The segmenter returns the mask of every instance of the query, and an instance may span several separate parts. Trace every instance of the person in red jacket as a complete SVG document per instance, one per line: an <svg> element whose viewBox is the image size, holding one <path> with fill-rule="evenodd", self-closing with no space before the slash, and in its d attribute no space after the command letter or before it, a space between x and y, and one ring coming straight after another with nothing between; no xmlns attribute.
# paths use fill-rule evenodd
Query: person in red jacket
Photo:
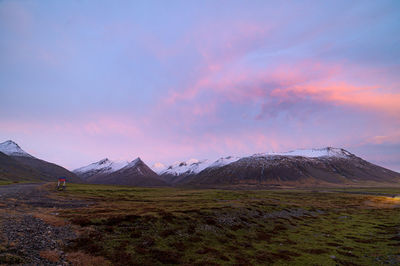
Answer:
<svg viewBox="0 0 400 266"><path fill-rule="evenodd" d="M60 190L60 186L62 183L62 187L61 190L65 190L66 186L66 177L59 177L58 179L57 190Z"/></svg>

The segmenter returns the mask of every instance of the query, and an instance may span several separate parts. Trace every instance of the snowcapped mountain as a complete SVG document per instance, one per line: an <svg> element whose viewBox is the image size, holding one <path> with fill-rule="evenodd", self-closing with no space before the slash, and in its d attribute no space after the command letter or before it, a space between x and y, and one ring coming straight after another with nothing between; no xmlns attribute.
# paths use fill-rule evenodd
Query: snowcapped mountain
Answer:
<svg viewBox="0 0 400 266"><path fill-rule="evenodd" d="M221 186L252 185L287 185L304 186L342 184L340 185L361 182L400 182L400 176L399 174L367 162L345 150L338 148L327 147L319 149L300 149L287 152L274 152L260 153L249 156L241 157L229 156L220 158L214 162L207 160L199 160L193 159L183 162L176 163L159 171L160 176L168 183L174 185L185 185L205 187Z"/></svg>
<svg viewBox="0 0 400 266"><path fill-rule="evenodd" d="M211 167L220 167L233 162L240 159L240 157L230 156L222 157L217 160L213 162L207 159L200 160L196 159L190 159L186 161L182 162L176 162L168 167L164 167L159 170L159 174L163 175L164 174L169 174L177 176L184 174L188 175L189 174L195 174L199 173L205 169ZM161 165L163 164L158 164Z"/></svg>
<svg viewBox="0 0 400 266"><path fill-rule="evenodd" d="M209 160L205 159L201 160L196 159L192 159L185 161L181 162L177 162L167 167L160 163L157 164L158 168L152 168L159 174L163 176L169 175L176 176L180 176L184 175L186 176L200 173L202 171L209 168L218 168L232 163L246 157L229 156L225 157L222 157L217 160L213 162ZM302 149L279 153L274 152L266 153L261 153L255 154L249 157L268 157L272 158L274 156L296 156L312 158L325 157L339 157L344 158L352 154L342 149L327 147L328 148L314 149Z"/></svg>
<svg viewBox="0 0 400 266"><path fill-rule="evenodd" d="M107 158L106 158L99 161L83 167L73 170L73 172L79 176L84 180L86 180L94 176L108 174L119 170L128 165L129 163L128 161L124 162L120 162L112 161Z"/></svg>
<svg viewBox="0 0 400 266"><path fill-rule="evenodd" d="M0 143L0 152L10 156L17 156L32 157L34 157L22 150L18 144L11 140L9 140L2 143Z"/></svg>
<svg viewBox="0 0 400 266"><path fill-rule="evenodd" d="M263 153L241 158L241 159L221 167L209 168L204 170L191 179L187 179L186 185L205 187L232 186L282 186L301 187L324 186L336 186L369 184L400 183L400 174L370 163L343 149L327 147L322 149L297 150L283 153Z"/></svg>
<svg viewBox="0 0 400 266"><path fill-rule="evenodd" d="M86 180L91 183L106 184L122 185L141 186L147 186L151 187L158 186L167 186L167 184L152 170L138 157L123 167L114 172L98 175L92 176Z"/></svg>
<svg viewBox="0 0 400 266"><path fill-rule="evenodd" d="M176 162L160 171L158 173L164 181L170 184L181 183L183 180L195 175L210 166L210 161L206 159L204 160L193 159L189 159L189 160L181 162Z"/></svg>
<svg viewBox="0 0 400 266"><path fill-rule="evenodd" d="M160 174L169 174L177 176L177 175L186 174L196 174L208 167L210 164L208 160L207 159L203 160L193 159L189 159L189 160L181 162L176 162L167 168L160 172Z"/></svg>
<svg viewBox="0 0 400 266"><path fill-rule="evenodd" d="M240 159L240 157L228 156L226 157L222 157L215 161L214 162L210 160L206 159L201 160L195 159L190 159L186 161L181 162L177 162L167 167L165 167L158 171L158 174L167 182L172 184L181 182L185 179L187 179L192 176L196 175L206 169L211 168L221 167L228 164Z"/></svg>

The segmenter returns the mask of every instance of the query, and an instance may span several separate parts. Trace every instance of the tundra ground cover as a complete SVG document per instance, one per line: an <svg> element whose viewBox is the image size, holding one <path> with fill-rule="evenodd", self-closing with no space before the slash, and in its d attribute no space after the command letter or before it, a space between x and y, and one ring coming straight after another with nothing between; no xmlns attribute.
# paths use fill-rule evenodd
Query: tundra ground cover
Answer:
<svg viewBox="0 0 400 266"><path fill-rule="evenodd" d="M147 265L170 264L221 265L277 264L314 264L335 265L400 264L400 200L381 195L383 193L400 194L400 189L370 189L380 195L367 194L357 194L361 192L369 192L367 188L342 191L292 190L239 191L225 190L193 190L170 188L137 188L133 187L71 184L66 192L56 194L57 197L82 198L95 203L90 207L63 211L60 215L79 227L83 232L70 251L83 251L94 256L100 256L115 264L136 264Z"/></svg>

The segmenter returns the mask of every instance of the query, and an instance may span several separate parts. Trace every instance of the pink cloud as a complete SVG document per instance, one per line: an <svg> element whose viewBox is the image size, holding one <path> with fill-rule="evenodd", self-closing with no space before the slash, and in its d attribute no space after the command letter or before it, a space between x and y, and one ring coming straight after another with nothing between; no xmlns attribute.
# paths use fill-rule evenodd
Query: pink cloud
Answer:
<svg viewBox="0 0 400 266"><path fill-rule="evenodd" d="M393 132L389 134L385 135L380 135L374 136L368 139L367 143L378 144L382 144L386 143L393 144L400 143L400 131L396 131L398 132Z"/></svg>
<svg viewBox="0 0 400 266"><path fill-rule="evenodd" d="M200 95L206 92L213 93L219 102L228 100L239 104L257 101L265 101L272 98L285 101L295 96L297 101L306 98L318 102L323 102L335 105L341 105L352 108L361 109L370 109L376 112L398 116L400 112L400 93L393 91L389 88L380 86L380 84L362 85L344 79L345 68L339 64L325 64L318 62L305 61L288 64L280 64L275 67L262 70L243 67L238 69L227 66L221 69L215 69L208 72L206 76L202 76L190 86L178 91L173 91L165 102L171 105L184 102L195 102Z"/></svg>
<svg viewBox="0 0 400 266"><path fill-rule="evenodd" d="M374 109L375 111L388 113L397 116L400 112L400 93L382 92L379 88L371 86L369 87L363 87L352 85L344 82L320 81L316 82L311 82L307 84L302 84L280 89L276 89L271 92L272 97L287 98L294 94L301 97L311 97L317 101L322 101L339 105L345 105L350 107L359 108Z"/></svg>

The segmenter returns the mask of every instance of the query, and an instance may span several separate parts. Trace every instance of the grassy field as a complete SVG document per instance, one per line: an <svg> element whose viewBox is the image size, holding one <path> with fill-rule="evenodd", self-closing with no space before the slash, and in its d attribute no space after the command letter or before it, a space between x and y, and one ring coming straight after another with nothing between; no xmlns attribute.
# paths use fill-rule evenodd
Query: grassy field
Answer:
<svg viewBox="0 0 400 266"><path fill-rule="evenodd" d="M209 190L191 190L167 188L139 188L95 185L70 184L67 191L54 194L58 197L87 199L95 204L87 208L62 211L61 216L69 220L83 232L70 251L84 251L95 256L100 256L115 264L147 265L170 264L203 265L263 265L267 264L286 265L341 265L400 264L400 199L392 198L393 194L400 194L400 189L349 189L344 192L300 190L241 191ZM351 194L363 192L386 193L391 196L376 195Z"/></svg>

